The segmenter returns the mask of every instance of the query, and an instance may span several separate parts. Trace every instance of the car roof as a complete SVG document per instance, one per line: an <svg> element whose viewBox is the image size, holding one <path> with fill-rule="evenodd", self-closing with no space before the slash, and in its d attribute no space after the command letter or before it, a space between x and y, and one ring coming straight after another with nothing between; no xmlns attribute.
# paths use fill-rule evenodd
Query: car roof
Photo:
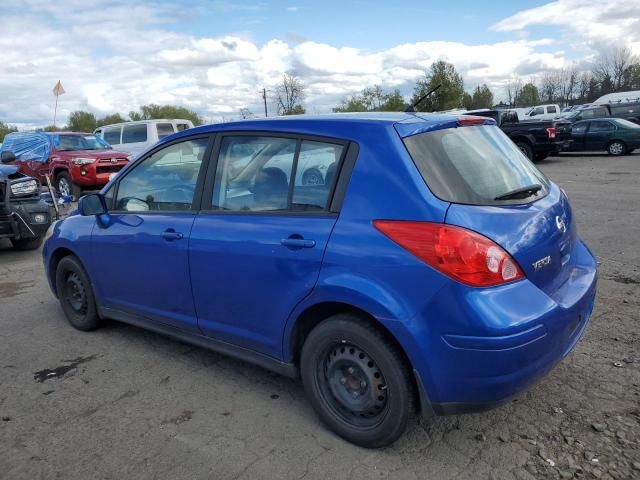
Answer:
<svg viewBox="0 0 640 480"><path fill-rule="evenodd" d="M160 143L165 143L186 136L208 133L242 131L291 133L341 138L354 140L375 129L383 130L394 127L401 137L405 137L428 131L458 126L458 119L461 115L443 114L392 112L359 112L357 113L340 113L320 115L302 115L284 116L242 120L232 122L204 125L176 133L163 139ZM486 118L486 124L496 124L492 119Z"/></svg>
<svg viewBox="0 0 640 480"><path fill-rule="evenodd" d="M133 121L129 121L111 124L103 125L97 128L93 131L105 128L133 124L163 123L170 122L187 122L192 123L191 120L174 118L175 119L149 119Z"/></svg>

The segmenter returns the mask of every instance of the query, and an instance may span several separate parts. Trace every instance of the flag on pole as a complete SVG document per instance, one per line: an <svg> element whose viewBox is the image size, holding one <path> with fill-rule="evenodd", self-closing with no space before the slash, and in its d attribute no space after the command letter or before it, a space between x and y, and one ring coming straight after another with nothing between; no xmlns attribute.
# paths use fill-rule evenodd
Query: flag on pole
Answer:
<svg viewBox="0 0 640 480"><path fill-rule="evenodd" d="M66 93L60 81L58 81L54 87L53 90L53 94L57 97L65 93Z"/></svg>

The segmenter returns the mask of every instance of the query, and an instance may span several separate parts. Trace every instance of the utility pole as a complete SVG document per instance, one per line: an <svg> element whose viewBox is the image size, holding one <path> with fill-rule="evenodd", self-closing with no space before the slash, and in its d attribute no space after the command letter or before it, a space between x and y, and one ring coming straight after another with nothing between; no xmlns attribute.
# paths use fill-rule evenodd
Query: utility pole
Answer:
<svg viewBox="0 0 640 480"><path fill-rule="evenodd" d="M263 88L262 95L264 106L265 117L268 117L267 106L266 88Z"/></svg>

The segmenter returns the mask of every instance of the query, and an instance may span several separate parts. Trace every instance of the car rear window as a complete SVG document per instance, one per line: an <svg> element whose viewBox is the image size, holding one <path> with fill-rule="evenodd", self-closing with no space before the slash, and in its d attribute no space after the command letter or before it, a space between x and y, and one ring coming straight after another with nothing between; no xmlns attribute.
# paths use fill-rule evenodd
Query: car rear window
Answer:
<svg viewBox="0 0 640 480"><path fill-rule="evenodd" d="M403 140L408 151L425 181L433 193L441 199L449 202L476 205L498 205L527 203L538 199L547 194L549 182L546 178L522 153L508 137L496 126L466 126L423 133L408 137ZM495 200L499 196L537 184L542 187L537 193L526 198L516 198L505 200Z"/></svg>

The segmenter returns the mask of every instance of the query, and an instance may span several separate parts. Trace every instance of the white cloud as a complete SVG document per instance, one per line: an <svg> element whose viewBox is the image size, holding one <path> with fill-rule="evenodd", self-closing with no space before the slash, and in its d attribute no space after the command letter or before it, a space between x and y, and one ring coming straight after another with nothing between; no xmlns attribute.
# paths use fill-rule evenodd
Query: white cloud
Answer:
<svg viewBox="0 0 640 480"><path fill-rule="evenodd" d="M343 97L375 84L409 93L414 83L435 60L443 59L453 63L469 89L480 83L488 83L500 99L503 85L512 75L535 76L547 70L561 68L575 57L576 47L556 38L536 38L526 29L535 25L557 25L577 38L582 33L592 40L617 38L640 50L640 6L637 1L620 0L614 9L603 2L580 0L580 15L575 14L578 2L562 0L541 7L520 12L494 25L495 30L513 32L513 39L494 43L468 44L450 41L429 41L399 44L390 48L373 51L312 41L300 36L257 43L247 35L229 34L217 37L198 37L169 29L163 21L183 18L185 11L174 3L83 0L24 0L20 12L8 10L0 17L0 90L0 122L43 125L51 122L54 99L50 90L59 78L68 92L60 100L58 116L63 121L72 110L87 109L99 115L116 112L126 115L146 103L174 103L194 109L211 122L233 116L244 106L261 113L261 89L267 87L270 98L284 71L294 70L307 86L308 111L328 111ZM229 1L207 2L206 7L227 10L241 8ZM594 49L580 43L582 57L593 55ZM257 12L262 6L246 4L242 11Z"/></svg>

